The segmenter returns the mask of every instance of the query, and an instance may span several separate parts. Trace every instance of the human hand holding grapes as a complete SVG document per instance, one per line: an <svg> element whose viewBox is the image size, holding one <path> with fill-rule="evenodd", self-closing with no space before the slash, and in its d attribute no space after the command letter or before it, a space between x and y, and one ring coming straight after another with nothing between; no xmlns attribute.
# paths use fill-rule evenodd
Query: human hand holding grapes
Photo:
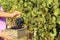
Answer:
<svg viewBox="0 0 60 40"><path fill-rule="evenodd" d="M17 17L21 17L22 13L21 15L21 12L15 11L11 14L11 18Z"/></svg>
<svg viewBox="0 0 60 40"><path fill-rule="evenodd" d="M18 18L21 17L22 14L21 14L21 12L17 11L12 12L10 18L12 18L11 21L12 22L11 25L14 25L15 24L15 18ZM14 17L15 17L15 18Z"/></svg>

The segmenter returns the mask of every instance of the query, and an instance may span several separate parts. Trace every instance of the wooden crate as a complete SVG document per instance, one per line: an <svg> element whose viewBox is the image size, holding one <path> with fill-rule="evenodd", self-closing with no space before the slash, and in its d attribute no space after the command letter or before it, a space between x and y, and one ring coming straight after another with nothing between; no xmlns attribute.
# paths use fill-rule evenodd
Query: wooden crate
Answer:
<svg viewBox="0 0 60 40"><path fill-rule="evenodd" d="M24 28L20 29L7 29L2 32L5 32L9 34L9 36L10 36L15 40L17 40L26 36L27 36L27 28ZM24 38L24 40L25 40L25 39Z"/></svg>

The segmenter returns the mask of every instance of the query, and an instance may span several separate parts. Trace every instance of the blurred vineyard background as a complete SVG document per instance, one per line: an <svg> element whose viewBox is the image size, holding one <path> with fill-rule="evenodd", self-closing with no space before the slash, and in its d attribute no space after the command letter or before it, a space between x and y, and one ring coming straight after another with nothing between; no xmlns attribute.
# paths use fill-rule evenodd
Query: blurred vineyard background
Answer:
<svg viewBox="0 0 60 40"><path fill-rule="evenodd" d="M0 6L2 6L3 7L5 12L9 12L18 11L22 12L22 16L24 19L24 25L23 26L28 28L28 29L31 34L34 33L34 40L60 40L60 0L0 0ZM12 20L11 18L7 18L7 25L11 25L14 23L11 24Z"/></svg>

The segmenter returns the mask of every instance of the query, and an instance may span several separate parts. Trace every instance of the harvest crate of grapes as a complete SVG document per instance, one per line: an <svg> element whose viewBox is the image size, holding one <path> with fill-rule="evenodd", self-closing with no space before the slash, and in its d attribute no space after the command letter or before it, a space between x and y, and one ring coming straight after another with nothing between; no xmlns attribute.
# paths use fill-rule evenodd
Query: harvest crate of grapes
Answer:
<svg viewBox="0 0 60 40"><path fill-rule="evenodd" d="M27 28L23 28L19 29L7 29L2 32L5 32L9 34L9 36L10 36L15 40L19 39L25 36L27 36Z"/></svg>

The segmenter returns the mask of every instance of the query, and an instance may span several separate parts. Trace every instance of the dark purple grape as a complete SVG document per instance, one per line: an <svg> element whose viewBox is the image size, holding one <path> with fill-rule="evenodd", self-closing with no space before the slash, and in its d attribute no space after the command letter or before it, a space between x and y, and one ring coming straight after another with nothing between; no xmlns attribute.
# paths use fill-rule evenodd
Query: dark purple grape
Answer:
<svg viewBox="0 0 60 40"><path fill-rule="evenodd" d="M24 21L23 17L19 18L15 18L17 19L15 20L16 26L12 26L11 29L19 29L23 28L22 25L23 27Z"/></svg>
<svg viewBox="0 0 60 40"><path fill-rule="evenodd" d="M24 24L24 20L22 16L21 18L16 18L16 22L15 20L16 26L18 26L18 28L22 28L23 24Z"/></svg>
<svg viewBox="0 0 60 40"><path fill-rule="evenodd" d="M18 27L19 26L13 26L9 29L19 29L24 28L22 26Z"/></svg>
<svg viewBox="0 0 60 40"><path fill-rule="evenodd" d="M24 23L24 20L22 16L21 18L17 18L15 22L18 26L18 23L20 25Z"/></svg>

